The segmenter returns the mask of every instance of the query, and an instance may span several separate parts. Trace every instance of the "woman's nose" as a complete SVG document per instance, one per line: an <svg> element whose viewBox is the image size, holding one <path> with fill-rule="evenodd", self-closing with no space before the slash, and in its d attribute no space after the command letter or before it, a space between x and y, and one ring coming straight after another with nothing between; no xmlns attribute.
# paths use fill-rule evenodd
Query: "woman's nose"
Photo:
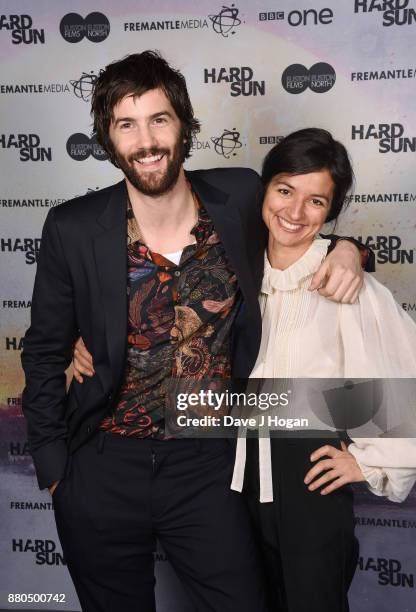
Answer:
<svg viewBox="0 0 416 612"><path fill-rule="evenodd" d="M293 199L292 204L289 211L290 215L293 220L298 220L302 218L304 205L302 198L298 197Z"/></svg>

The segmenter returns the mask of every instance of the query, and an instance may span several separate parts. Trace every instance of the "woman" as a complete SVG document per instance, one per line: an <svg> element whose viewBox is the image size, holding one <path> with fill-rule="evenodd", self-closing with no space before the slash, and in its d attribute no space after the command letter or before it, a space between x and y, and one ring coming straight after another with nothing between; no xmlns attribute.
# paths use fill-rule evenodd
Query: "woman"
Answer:
<svg viewBox="0 0 416 612"><path fill-rule="evenodd" d="M262 213L269 235L260 300L263 322L261 347L251 377L260 379L390 377L416 376L416 325L396 303L388 290L367 274L357 303L353 305L336 304L308 290L312 277L325 257L330 242L316 237L324 223L338 218L354 176L346 149L322 129L304 129L290 135L270 151L264 162L262 176L266 189ZM248 500L263 556L270 610L296 612L339 612L348 610L347 592L357 561L351 491L347 483L365 481L373 492L399 502L407 496L416 478L416 445L413 439L385 439L357 438L348 446L326 427L299 436L299 432L286 433L284 437L248 438L246 462L245 438L239 438L232 488L244 492Z"/></svg>

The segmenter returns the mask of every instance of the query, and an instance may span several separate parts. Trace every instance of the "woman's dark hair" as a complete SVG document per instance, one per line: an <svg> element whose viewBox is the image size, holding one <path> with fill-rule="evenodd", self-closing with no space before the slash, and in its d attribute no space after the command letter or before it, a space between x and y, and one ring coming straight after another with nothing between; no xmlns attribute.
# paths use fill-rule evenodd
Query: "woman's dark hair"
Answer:
<svg viewBox="0 0 416 612"><path fill-rule="evenodd" d="M114 108L126 95L139 96L150 90L158 88L163 90L181 122L183 138L185 139L184 150L184 159L189 158L193 136L200 131L200 123L195 117L188 93L184 76L177 70L173 69L159 53L155 51L148 50L141 53L133 54L127 56L121 60L109 64L100 74L93 88L91 112L93 116L93 131L98 141L108 154L112 163L117 166L114 148L109 137L109 130Z"/></svg>
<svg viewBox="0 0 416 612"><path fill-rule="evenodd" d="M331 221L337 219L345 203L347 194L352 186L354 176L351 164L346 148L339 142L334 139L328 131L318 128L307 128L292 133L283 139L269 151L263 162L262 173L262 179L266 187L275 175L282 173L296 175L319 171L324 169L328 170L335 185L334 193L329 213L326 221Z"/></svg>

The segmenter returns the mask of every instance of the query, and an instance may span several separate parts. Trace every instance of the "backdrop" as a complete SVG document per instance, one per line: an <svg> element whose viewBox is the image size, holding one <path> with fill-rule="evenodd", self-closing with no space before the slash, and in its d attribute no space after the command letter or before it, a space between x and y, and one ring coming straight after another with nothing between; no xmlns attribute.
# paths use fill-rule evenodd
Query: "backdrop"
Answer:
<svg viewBox="0 0 416 612"><path fill-rule="evenodd" d="M414 181L416 141L415 80L416 0L291 0L237 0L224 6L220 0L153 0L60 0L1 0L0 41L3 64L0 86L1 119L0 140L2 178L0 195L2 268L0 356L1 360L0 410L0 609L80 610L68 575L54 525L50 495L37 489L20 407L23 377L20 365L21 340L28 325L31 294L43 222L49 209L75 196L107 186L121 177L91 136L90 100L92 84L105 64L133 52L157 48L185 74L196 113L203 125L187 167L248 166L259 170L263 156L281 136L308 125L327 128L348 147L355 167L356 185L348 210L339 223L336 231L358 237L376 251L378 279L392 290L397 301L415 318L414 253L416 190ZM351 593L352 611L404 612L415 609L414 585L416 536L415 493L402 506L377 500L360 488L356 496L357 533L361 543L361 557ZM157 554L157 593L160 612L186 612L190 609L162 551Z"/></svg>

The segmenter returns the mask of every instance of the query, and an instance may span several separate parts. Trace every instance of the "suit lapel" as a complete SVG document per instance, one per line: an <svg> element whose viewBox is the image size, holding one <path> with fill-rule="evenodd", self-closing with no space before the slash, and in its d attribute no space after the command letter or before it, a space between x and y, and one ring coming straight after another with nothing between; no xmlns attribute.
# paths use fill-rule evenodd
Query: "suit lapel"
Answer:
<svg viewBox="0 0 416 612"><path fill-rule="evenodd" d="M230 263L237 276L244 299L251 313L255 315L258 309L258 301L254 283L251 277L245 242L247 238L244 233L241 218L237 206L227 205L232 196L208 183L192 172L186 172L186 176L191 183L193 189L207 210L214 224L216 230L223 244Z"/></svg>
<svg viewBox="0 0 416 612"><path fill-rule="evenodd" d="M106 334L107 347L110 360L114 389L118 387L119 379L123 372L127 337L127 317L128 307L127 284L127 235L126 204L127 192L125 182L123 181L115 186L109 198L107 206L97 221L103 231L95 237L94 245L97 273L102 296L102 304L105 316Z"/></svg>

